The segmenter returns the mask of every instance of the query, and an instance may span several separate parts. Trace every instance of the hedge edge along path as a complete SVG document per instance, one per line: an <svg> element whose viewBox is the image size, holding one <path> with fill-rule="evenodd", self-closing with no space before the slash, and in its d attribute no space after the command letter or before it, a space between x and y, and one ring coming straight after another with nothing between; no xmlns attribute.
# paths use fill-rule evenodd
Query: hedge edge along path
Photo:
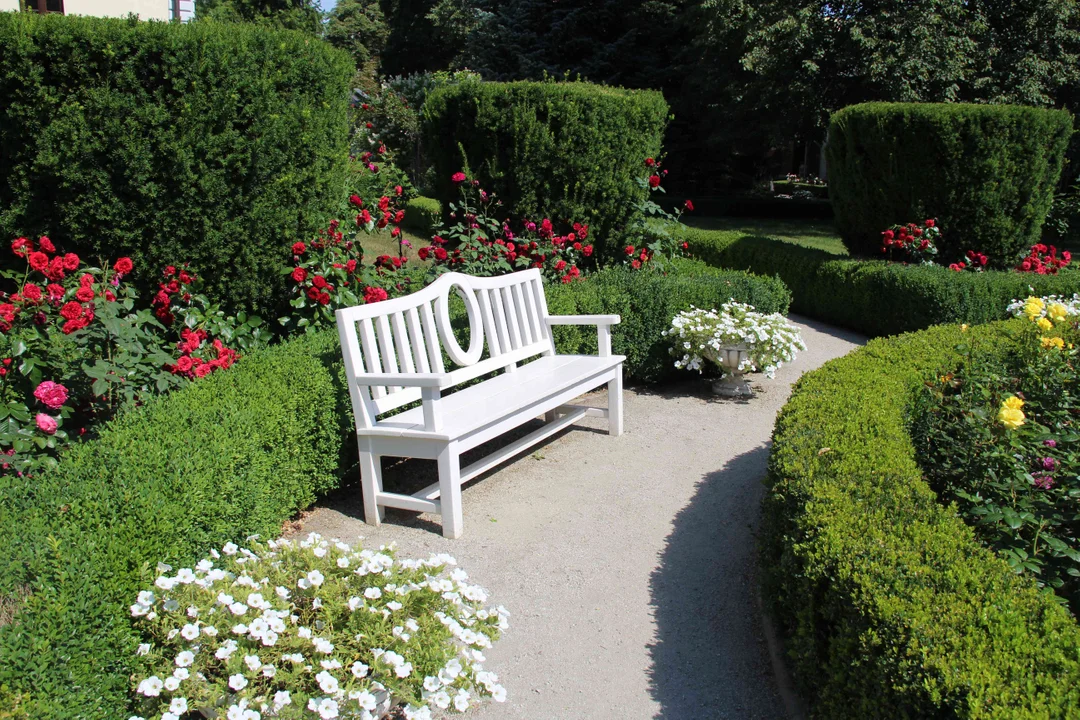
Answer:
<svg viewBox="0 0 1080 720"><path fill-rule="evenodd" d="M955 346L973 336L1005 353L1018 326L1014 320L970 329L967 337L954 325L877 341L802 378L776 421L764 513L762 556L766 599L786 632L795 674L817 717L874 718L936 717L1021 719L1075 717L1080 710L1080 629L1069 613L981 545L952 508L942 506L921 476L906 425L906 412L920 383L942 368L955 367L961 357Z"/></svg>
<svg viewBox="0 0 1080 720"><path fill-rule="evenodd" d="M779 277L792 290L792 311L815 319L850 328L875 337L920 330L942 323L983 323L1006 318L1005 306L1012 300L1034 293L1041 296L1053 294L1071 295L1080 290L1080 273L1068 272L1054 277L999 271L957 273L942 267L908 266L876 260L858 260L773 239L740 234L687 229L686 236L694 255L715 266Z"/></svg>

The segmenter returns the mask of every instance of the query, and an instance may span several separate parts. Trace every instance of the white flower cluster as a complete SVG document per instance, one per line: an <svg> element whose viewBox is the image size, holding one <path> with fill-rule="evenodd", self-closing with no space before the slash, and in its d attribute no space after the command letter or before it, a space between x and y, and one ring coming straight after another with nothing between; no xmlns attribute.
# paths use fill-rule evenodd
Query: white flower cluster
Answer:
<svg viewBox="0 0 1080 720"><path fill-rule="evenodd" d="M1041 297L1042 304L1041 313L1029 319L1037 320L1041 317L1046 317L1047 310L1053 305L1058 304L1063 305L1069 317L1080 317L1080 292L1070 297L1054 295ZM1028 301L1026 297L1019 300L1015 299L1005 308L1012 317L1025 317L1025 307Z"/></svg>
<svg viewBox="0 0 1080 720"><path fill-rule="evenodd" d="M463 712L486 696L502 703L507 695L494 673L483 669L484 653L508 626L506 609L483 607L488 597L448 555L436 555L424 560L396 560L393 545L375 551L358 549L312 534L299 543L284 539L248 549L229 543L195 566L157 577L154 590L142 590L129 610L149 638L135 652L147 671L134 689L146 714L129 720L178 720L187 713L201 711L226 720L289 718L373 720L398 705L408 720L431 720L433 708Z"/></svg>
<svg viewBox="0 0 1080 720"><path fill-rule="evenodd" d="M793 360L797 351L807 350L799 331L780 314L765 314L756 312L753 306L730 300L718 311L693 308L679 313L672 321L672 327L662 333L674 343L671 352L676 357L675 368L703 371L705 361L711 361L727 373L732 369L723 367L721 351L726 348L740 347L746 349L746 355L736 368L737 372L763 372L771 379L782 365Z"/></svg>

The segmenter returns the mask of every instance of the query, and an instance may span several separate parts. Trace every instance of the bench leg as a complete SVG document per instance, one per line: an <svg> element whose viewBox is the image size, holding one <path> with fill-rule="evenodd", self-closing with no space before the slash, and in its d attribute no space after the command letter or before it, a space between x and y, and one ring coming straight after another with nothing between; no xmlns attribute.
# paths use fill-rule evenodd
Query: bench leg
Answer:
<svg viewBox="0 0 1080 720"><path fill-rule="evenodd" d="M443 535L448 538L455 539L461 536L463 528L463 517L461 495L460 468L460 458L453 445L448 445L439 453L438 460L441 511L442 515Z"/></svg>
<svg viewBox="0 0 1080 720"><path fill-rule="evenodd" d="M622 386L623 382L621 368L619 370L615 378L608 383L608 405L609 435L614 436L618 436L622 434L623 430L623 409Z"/></svg>
<svg viewBox="0 0 1080 720"><path fill-rule="evenodd" d="M365 521L369 524L376 526L380 525L382 518L382 511L376 500L376 494L382 490L381 456L368 452L360 452L359 456L365 512Z"/></svg>
<svg viewBox="0 0 1080 720"><path fill-rule="evenodd" d="M544 415L544 423L550 423L555 421L557 417L557 412L553 409L554 410L547 411Z"/></svg>

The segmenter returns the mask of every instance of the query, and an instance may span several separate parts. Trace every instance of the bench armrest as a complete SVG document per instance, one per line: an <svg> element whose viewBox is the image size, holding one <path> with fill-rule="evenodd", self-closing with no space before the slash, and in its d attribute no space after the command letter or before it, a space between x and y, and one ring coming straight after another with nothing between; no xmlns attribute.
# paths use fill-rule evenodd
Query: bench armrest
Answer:
<svg viewBox="0 0 1080 720"><path fill-rule="evenodd" d="M354 376L358 385L365 386L391 386L429 388L443 388L451 385L452 381L448 374L422 373L364 373Z"/></svg>
<svg viewBox="0 0 1080 720"><path fill-rule="evenodd" d="M576 315L548 316L548 323L551 325L586 325L609 326L621 323L621 316L612 314L610 315Z"/></svg>
<svg viewBox="0 0 1080 720"><path fill-rule="evenodd" d="M598 356L603 357L611 357L611 345L610 326L621 323L621 316L612 314L610 315L579 315L547 316L548 326L565 325L596 325L598 334Z"/></svg>

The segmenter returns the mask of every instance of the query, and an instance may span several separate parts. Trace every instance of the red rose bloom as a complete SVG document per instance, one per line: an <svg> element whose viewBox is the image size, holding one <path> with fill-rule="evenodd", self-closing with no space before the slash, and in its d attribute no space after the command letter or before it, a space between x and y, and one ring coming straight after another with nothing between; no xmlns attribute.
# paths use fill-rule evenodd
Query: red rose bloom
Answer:
<svg viewBox="0 0 1080 720"><path fill-rule="evenodd" d="M176 367L179 371L185 373L190 372L194 364L192 358L186 354L177 359Z"/></svg>
<svg viewBox="0 0 1080 720"><path fill-rule="evenodd" d="M347 273L353 273L356 269L358 262L354 259L349 259L345 265L345 270L346 268Z"/></svg>
<svg viewBox="0 0 1080 720"><path fill-rule="evenodd" d="M317 288L322 289L326 287L327 283L326 278L320 275L315 275L312 280L312 285Z"/></svg>
<svg viewBox="0 0 1080 720"><path fill-rule="evenodd" d="M47 236L42 236L38 242L38 246L41 251L48 253L55 253L56 250L55 247L51 241Z"/></svg>
<svg viewBox="0 0 1080 720"><path fill-rule="evenodd" d="M116 298L112 291L106 290L104 294L105 299L110 302L114 302Z"/></svg>
<svg viewBox="0 0 1080 720"><path fill-rule="evenodd" d="M306 292L308 298L313 301L317 300L319 294L319 290L314 287L309 287Z"/></svg>
<svg viewBox="0 0 1080 720"><path fill-rule="evenodd" d="M29 283L23 287L22 294L27 300L36 304L37 303L41 302L43 296L41 288L35 284Z"/></svg>
<svg viewBox="0 0 1080 720"><path fill-rule="evenodd" d="M585 256L590 256L593 252L593 247L590 243L590 245L583 246L582 251Z"/></svg>
<svg viewBox="0 0 1080 720"><path fill-rule="evenodd" d="M394 188L395 194L398 196L402 195L403 191L403 190L402 186L398 185L397 184Z"/></svg>
<svg viewBox="0 0 1080 720"><path fill-rule="evenodd" d="M213 371L213 367L207 364L201 364L194 368L194 373L197 378L202 378L209 374Z"/></svg>
<svg viewBox="0 0 1080 720"><path fill-rule="evenodd" d="M629 256L633 256L636 252L636 248L631 245L627 245L624 249L625 254Z"/></svg>
<svg viewBox="0 0 1080 720"><path fill-rule="evenodd" d="M27 251L32 249L32 244L26 237L20 237L12 242L11 246L13 253L20 257L25 255Z"/></svg>
<svg viewBox="0 0 1080 720"><path fill-rule="evenodd" d="M48 256L41 252L36 251L31 253L28 258L31 268L42 273L49 267L49 260Z"/></svg>
<svg viewBox="0 0 1080 720"><path fill-rule="evenodd" d="M350 196L349 201L354 206L358 207L362 206L363 202L361 198L358 195L354 194Z"/></svg>
<svg viewBox="0 0 1080 720"><path fill-rule="evenodd" d="M302 242L296 242L292 247L292 251L294 255L302 255L306 250L306 245Z"/></svg>
<svg viewBox="0 0 1080 720"><path fill-rule="evenodd" d="M641 265L640 261L635 259L636 260L633 260L631 264L634 269L638 269L642 266Z"/></svg>
<svg viewBox="0 0 1080 720"><path fill-rule="evenodd" d="M364 288L364 292L363 292L365 303L371 303L383 301L388 299L388 294L384 289L376 287L369 286Z"/></svg>
<svg viewBox="0 0 1080 720"><path fill-rule="evenodd" d="M649 177L648 182L651 188L657 188L661 183L660 177L654 174Z"/></svg>
<svg viewBox="0 0 1080 720"><path fill-rule="evenodd" d="M88 287L81 287L76 291L75 298L81 302L89 302L94 299L95 295L94 291Z"/></svg>
<svg viewBox="0 0 1080 720"><path fill-rule="evenodd" d="M60 315L67 320L74 320L80 317L83 309L80 303L72 301L68 301L60 310Z"/></svg>
<svg viewBox="0 0 1080 720"><path fill-rule="evenodd" d="M926 227L935 227L935 223L936 224L934 219L927 219L925 222Z"/></svg>
<svg viewBox="0 0 1080 720"><path fill-rule="evenodd" d="M325 292L320 292L317 297L317 302L322 305L328 305L331 299L329 294Z"/></svg>
<svg viewBox="0 0 1080 720"><path fill-rule="evenodd" d="M693 201L689 199L685 201L684 205L687 211L694 211L694 206Z"/></svg>
<svg viewBox="0 0 1080 720"><path fill-rule="evenodd" d="M436 260L441 261L446 260L447 256L447 253L445 249L441 247L434 248L434 253Z"/></svg>
<svg viewBox="0 0 1080 720"><path fill-rule="evenodd" d="M559 260L556 264L555 266L555 270L560 272L566 267L567 263L563 260Z"/></svg>
<svg viewBox="0 0 1080 720"><path fill-rule="evenodd" d="M125 257L118 259L114 265L114 269L118 274L123 275L129 274L133 269L133 261L128 257Z"/></svg>
<svg viewBox="0 0 1080 720"><path fill-rule="evenodd" d="M302 267L296 267L291 274L292 279L297 283L303 283L307 278L308 274L306 269Z"/></svg>
<svg viewBox="0 0 1080 720"><path fill-rule="evenodd" d="M645 165L649 167L651 167L655 166L655 161L652 157L648 157L645 161Z"/></svg>
<svg viewBox="0 0 1080 720"><path fill-rule="evenodd" d="M452 175L451 180L456 184L464 183L467 178L464 172L457 172Z"/></svg>
<svg viewBox="0 0 1080 720"><path fill-rule="evenodd" d="M423 247L418 250L418 255L421 260L427 260L430 250L428 247Z"/></svg>
<svg viewBox="0 0 1080 720"><path fill-rule="evenodd" d="M65 291L61 285L53 283L51 283L45 287L50 302L57 302L63 298Z"/></svg>

